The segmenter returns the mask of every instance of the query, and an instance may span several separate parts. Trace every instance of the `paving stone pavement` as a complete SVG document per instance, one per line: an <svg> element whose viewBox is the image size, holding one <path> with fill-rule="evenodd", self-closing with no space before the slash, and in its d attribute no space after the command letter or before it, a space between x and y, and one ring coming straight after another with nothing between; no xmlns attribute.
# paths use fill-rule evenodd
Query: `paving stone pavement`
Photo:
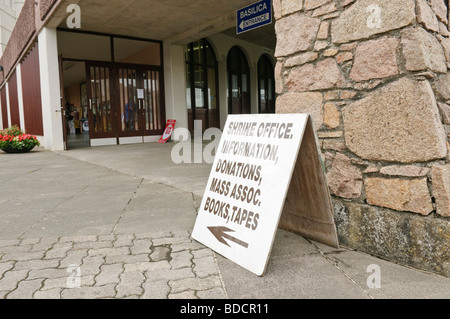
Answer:
<svg viewBox="0 0 450 319"><path fill-rule="evenodd" d="M130 235L124 234L92 236L79 236L52 238L33 238L10 240L0 240L0 299L99 299L103 298L148 299L226 299L227 295L220 277L213 252L192 240L189 232L179 231Z"/></svg>
<svg viewBox="0 0 450 319"><path fill-rule="evenodd" d="M209 164L189 164L175 165L171 159L172 145L143 144L82 149L59 153L36 150L28 154L0 154L0 299L147 299L209 299L307 299L338 298L342 299L411 298L450 298L450 279L387 262L378 258L343 248L337 250L285 231L278 230L265 276L258 277L193 240L191 234L211 168ZM367 272L371 265L380 266L381 289L369 287L368 280L372 274Z"/></svg>

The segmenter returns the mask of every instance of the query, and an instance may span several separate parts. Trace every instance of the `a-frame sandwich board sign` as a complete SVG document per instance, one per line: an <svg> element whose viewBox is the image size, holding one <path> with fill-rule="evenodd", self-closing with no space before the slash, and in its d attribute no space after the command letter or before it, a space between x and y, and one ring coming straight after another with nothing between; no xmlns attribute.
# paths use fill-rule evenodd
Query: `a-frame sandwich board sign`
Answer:
<svg viewBox="0 0 450 319"><path fill-rule="evenodd" d="M277 114L273 115L230 115L227 120L192 234L194 239L259 276L264 276L277 230L279 227L333 247L339 247L332 206L324 168L319 155L311 117L305 114Z"/></svg>

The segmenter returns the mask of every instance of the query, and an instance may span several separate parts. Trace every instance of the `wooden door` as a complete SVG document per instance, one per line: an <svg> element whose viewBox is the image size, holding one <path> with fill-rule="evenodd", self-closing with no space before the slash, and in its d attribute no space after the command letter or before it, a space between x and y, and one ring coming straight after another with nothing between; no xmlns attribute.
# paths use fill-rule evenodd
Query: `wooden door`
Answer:
<svg viewBox="0 0 450 319"><path fill-rule="evenodd" d="M112 63L102 63L98 62L94 63L86 63L87 88L87 92L89 103L89 121L90 137L91 139L100 138L110 138L117 137L117 117L115 104L113 96L114 92L113 75L114 69Z"/></svg>

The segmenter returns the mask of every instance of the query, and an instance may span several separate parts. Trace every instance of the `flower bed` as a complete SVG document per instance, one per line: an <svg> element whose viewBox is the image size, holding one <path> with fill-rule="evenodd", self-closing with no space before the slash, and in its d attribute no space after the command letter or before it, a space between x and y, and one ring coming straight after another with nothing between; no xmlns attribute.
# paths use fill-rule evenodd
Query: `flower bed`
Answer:
<svg viewBox="0 0 450 319"><path fill-rule="evenodd" d="M29 152L37 146L41 145L40 144L36 137L30 134L26 134L22 131L16 126L13 126L5 130L0 131L0 149L7 153L25 153Z"/></svg>

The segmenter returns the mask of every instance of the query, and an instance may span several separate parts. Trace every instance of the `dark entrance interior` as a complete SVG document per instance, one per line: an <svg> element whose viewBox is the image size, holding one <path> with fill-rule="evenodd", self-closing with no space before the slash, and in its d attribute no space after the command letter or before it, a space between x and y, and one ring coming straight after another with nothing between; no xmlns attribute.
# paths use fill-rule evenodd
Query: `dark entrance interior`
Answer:
<svg viewBox="0 0 450 319"><path fill-rule="evenodd" d="M218 89L218 69L216 56L210 44L205 38L201 40L188 44L186 52L187 84L187 100L189 131L194 132L194 121L202 121L203 131L209 128L220 127Z"/></svg>
<svg viewBox="0 0 450 319"><path fill-rule="evenodd" d="M156 67L116 63L86 62L87 84L87 96L89 103L89 129L91 138L113 138L158 135L162 134L165 117L164 109L161 108L163 94L161 70Z"/></svg>
<svg viewBox="0 0 450 319"><path fill-rule="evenodd" d="M165 120L164 79L162 57L162 43L158 41L77 31L58 30L58 48L61 58L61 76L64 89L63 94L65 110L63 119L66 133L66 148L88 147L94 145L110 145L134 142L144 142L144 137L161 135L164 130Z"/></svg>
<svg viewBox="0 0 450 319"><path fill-rule="evenodd" d="M236 46L230 50L227 60L228 80L229 85L228 86L229 114L251 114L250 97L250 68L246 57L242 50Z"/></svg>

